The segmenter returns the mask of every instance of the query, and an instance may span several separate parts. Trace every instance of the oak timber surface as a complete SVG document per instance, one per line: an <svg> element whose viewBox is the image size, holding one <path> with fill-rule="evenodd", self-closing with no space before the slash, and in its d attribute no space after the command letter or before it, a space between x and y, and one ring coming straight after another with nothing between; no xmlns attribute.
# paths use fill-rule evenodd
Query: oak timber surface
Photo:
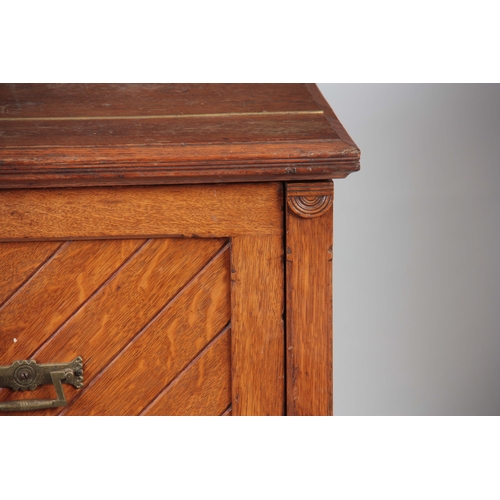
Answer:
<svg viewBox="0 0 500 500"><path fill-rule="evenodd" d="M121 352L103 371L101 375L92 386L92 390L87 391L73 404L63 412L68 415L88 414L101 415L112 414L118 410L109 405L109 401L120 397L120 413L125 414L134 414L142 401L146 401L151 406L160 399L158 395L166 388L170 387L183 369L203 350L209 350L208 346L229 322L231 317L229 294L229 247L226 246L181 291ZM179 408L180 414L187 414L184 408ZM221 412L230 404L230 395L229 399ZM230 370L230 362L226 369ZM199 401L198 407L204 403Z"/></svg>
<svg viewBox="0 0 500 500"><path fill-rule="evenodd" d="M324 416L333 414L333 382L332 281L333 237L333 183L329 182L287 184L286 231L287 328L287 415L297 415Z"/></svg>
<svg viewBox="0 0 500 500"><path fill-rule="evenodd" d="M152 412L172 412L176 409L163 409L164 392L193 384L193 393L201 397L200 401L190 400L185 405L180 397L178 410L183 414L221 414L232 404L229 375L231 370L228 326L230 318L229 245L225 239L185 239L125 240L70 242L61 248L59 260L54 256L0 308L0 365L8 365L17 359L36 359L40 364L75 358L74 351L84 358L84 388L80 390L64 386L69 406L22 414L133 415L148 409ZM0 388L0 400L52 399L52 386L43 386L32 392L15 392ZM203 399L207 392L216 396L217 405L208 407ZM103 260L114 249L117 256L104 267ZM79 267L64 269L72 257L79 262ZM22 294L39 300L31 305ZM27 318L22 318L23 305L28 305Z"/></svg>
<svg viewBox="0 0 500 500"><path fill-rule="evenodd" d="M81 84L1 84L0 89L0 188L57 186L216 182L220 181L291 180L343 177L358 169L359 151L324 100L316 87L303 84L189 84L183 85L153 84Z"/></svg>
<svg viewBox="0 0 500 500"><path fill-rule="evenodd" d="M0 275L2 278L0 281L0 307L10 297L12 293L20 287L39 267L43 265L46 261L63 243L58 242L40 242L29 245L22 243L8 243L0 247ZM15 260L15 266L12 264Z"/></svg>
<svg viewBox="0 0 500 500"><path fill-rule="evenodd" d="M285 415L285 370L284 353L285 349L284 326L284 276L283 241L282 236L254 236L236 237L232 239L232 247L233 255L231 273L232 315L232 361L233 379L232 388L233 394L232 415Z"/></svg>
<svg viewBox="0 0 500 500"><path fill-rule="evenodd" d="M196 416L217 416L223 414L231 403L231 343L230 330L224 330L214 341L210 343L184 371L145 409L142 415L151 415L180 416L185 415Z"/></svg>
<svg viewBox="0 0 500 500"><path fill-rule="evenodd" d="M3 300L0 304L0 365L9 365L17 359L36 359L38 363L63 362L80 354L84 359L84 389L65 388L68 407L31 413L36 414L147 414L164 413L244 415L275 415L284 413L284 359L283 186L280 182L199 186L174 186L15 190L0 192L0 254L1 260L0 289ZM0 389L0 400L53 399L54 387L44 385L31 394ZM191 384L195 398L183 398L185 384ZM54 238L59 241L38 241Z"/></svg>
<svg viewBox="0 0 500 500"><path fill-rule="evenodd" d="M20 349L28 355L43 342L67 320L78 306L88 300L112 275L145 241L137 240L107 240L103 241L84 241L66 242L60 248L33 276L18 289L0 309L0 364L10 364L11 360L19 359ZM9 261L14 270L18 268L16 259L12 257ZM9 244L0 244L0 251L4 246ZM14 337L19 342L13 343ZM25 242L26 248L31 245Z"/></svg>
<svg viewBox="0 0 500 500"><path fill-rule="evenodd" d="M184 186L155 186L150 187L98 188L15 190L0 192L0 240L61 239L95 238L185 236L218 237L257 234L282 234L283 220L282 201L282 185L278 183L247 184L212 185L208 187L194 185Z"/></svg>

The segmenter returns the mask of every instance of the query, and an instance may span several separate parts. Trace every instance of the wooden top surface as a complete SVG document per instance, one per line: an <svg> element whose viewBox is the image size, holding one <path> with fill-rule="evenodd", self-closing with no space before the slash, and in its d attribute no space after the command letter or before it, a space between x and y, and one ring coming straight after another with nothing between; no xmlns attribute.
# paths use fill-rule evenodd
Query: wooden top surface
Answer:
<svg viewBox="0 0 500 500"><path fill-rule="evenodd" d="M315 85L307 84L0 84L0 188L61 186L162 184L324 179L341 178L359 169L359 151L338 120Z"/></svg>

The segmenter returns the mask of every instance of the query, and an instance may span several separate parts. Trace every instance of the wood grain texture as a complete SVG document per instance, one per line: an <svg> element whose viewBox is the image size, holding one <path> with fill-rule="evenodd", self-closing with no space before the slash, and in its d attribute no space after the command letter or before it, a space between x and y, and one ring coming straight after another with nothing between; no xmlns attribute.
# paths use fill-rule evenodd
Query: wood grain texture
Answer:
<svg viewBox="0 0 500 500"><path fill-rule="evenodd" d="M227 328L209 344L175 381L164 390L145 410L141 415L190 416L218 416L226 409L231 400L231 330Z"/></svg>
<svg viewBox="0 0 500 500"><path fill-rule="evenodd" d="M286 212L286 259L287 319L287 415L333 415L333 335L332 312L332 269L333 247L333 209L332 205L318 217L311 218L301 216L294 212L288 202ZM310 184L311 197L318 195L318 186L314 183L300 183L300 186L290 185L291 189L287 191L287 196L307 195L307 188ZM325 192L327 186L323 182L319 185L320 191ZM333 197L333 184L329 183L329 194Z"/></svg>
<svg viewBox="0 0 500 500"><path fill-rule="evenodd" d="M320 217L330 209L333 203L333 194L331 182L318 182L314 183L287 183L287 203L289 208L298 216L304 218L313 218Z"/></svg>
<svg viewBox="0 0 500 500"><path fill-rule="evenodd" d="M350 145L355 148L357 147L353 140L342 125L334 112L322 94L317 85L313 84L306 84L306 86L319 108L323 111L326 118L341 140L345 144Z"/></svg>
<svg viewBox="0 0 500 500"><path fill-rule="evenodd" d="M221 416L230 406L232 414L274 415L284 413L284 336L283 185L278 183L217 186L162 186L147 188L97 188L62 190L32 190L4 191L0 197L0 238L6 240L16 236L35 240L45 238L74 239L60 247L58 254L45 264L30 281L34 287L43 272L52 278L45 280L50 296L72 297L88 286L75 280L69 259L59 258L72 248L120 244L119 238L127 237L134 250L103 284L79 305L63 322L46 329L42 336L22 336L14 357L18 359L34 357L39 363L64 362L81 354L85 364L85 387L82 392L70 387L65 390L69 405L66 409L40 410L32 414L132 414L153 401L166 385L172 385L184 368L229 322L227 239L193 238L199 228L205 236L213 230L222 236L231 237L232 320L237 324L232 328L230 377L234 377L237 390L213 412ZM0 390L0 400L52 398L53 388L45 386L30 394ZM120 377L135 388L141 402L132 409L128 401L135 398L117 384ZM144 380L151 370L158 372L159 383ZM130 367L141 376L136 382L123 368ZM72 261L75 268L82 267L82 258L75 255ZM124 409L109 404L119 395ZM41 280L35 302L45 295ZM5 365L14 361L12 353L8 353ZM14 328L19 321L12 319L7 328ZM213 390L220 394L225 393L218 384ZM180 359L164 360L171 353ZM164 233L179 237L162 239ZM60 266L50 274L51 264ZM42 313L50 322L52 314ZM214 323L213 328L207 324L209 317ZM212 265L220 270L214 275ZM206 304L205 312L197 309ZM175 337L175 346L168 341Z"/></svg>
<svg viewBox="0 0 500 500"><path fill-rule="evenodd" d="M30 356L25 355L20 358L33 357L40 363L62 362L80 356L84 358L85 374L85 384L91 384L93 380L102 370L156 315L206 264L225 244L225 239L184 239L148 240L127 262L96 294L79 309L44 343ZM1 390L0 399L31 399L34 395ZM37 398L46 399L51 397L52 390L48 385L37 389ZM81 393L72 387L68 387L66 391L67 400L70 404ZM33 414L56 414L63 409L57 408L52 410L37 411ZM13 362L12 357L7 364ZM30 346L34 342L29 340Z"/></svg>
<svg viewBox="0 0 500 500"><path fill-rule="evenodd" d="M261 184L214 185L209 187L197 186L172 186L76 189L18 190L3 192L0 197L0 241L38 239L115 238L182 236L221 237L250 234L282 234L283 218L281 203L283 187L278 183Z"/></svg>
<svg viewBox="0 0 500 500"><path fill-rule="evenodd" d="M61 413L67 415L132 415L140 413L181 371L231 320L229 266L229 247L225 246L192 281L188 283L120 353L103 371L94 383L88 384L81 396Z"/></svg>
<svg viewBox="0 0 500 500"><path fill-rule="evenodd" d="M99 119L71 119L18 121L14 119L7 122L0 117L0 128L4 129L0 140L10 149L25 148L39 148L41 143L63 152L66 147L87 148L110 147L110 141L115 148L129 148L151 144L164 147L181 143L187 145L197 145L203 136L213 143L229 146L233 143L279 142L284 141L290 142L301 141L317 142L321 140L339 141L339 138L323 114L312 113L306 115L302 113L290 114L255 113L254 114L177 116L131 118L126 120L113 118Z"/></svg>
<svg viewBox="0 0 500 500"><path fill-rule="evenodd" d="M284 282L283 241L282 236L263 236L261 237L236 237L232 239L232 377L232 409L233 415L283 415L285 409L284 392L284 351L285 347L284 330Z"/></svg>
<svg viewBox="0 0 500 500"><path fill-rule="evenodd" d="M341 178L359 169L359 151L322 97L316 86L301 84L230 85L226 84L188 85L5 85L0 85L0 188L144 184L203 183Z"/></svg>
<svg viewBox="0 0 500 500"><path fill-rule="evenodd" d="M290 84L263 85L259 84L62 84L2 84L0 88L0 101L3 107L0 111L0 117L33 118L75 116L106 116L219 114L223 113L313 111L319 110L304 85Z"/></svg>
<svg viewBox="0 0 500 500"><path fill-rule="evenodd" d="M0 309L0 364L7 365L15 360L29 358L40 344L56 331L111 276L145 240L105 240L103 241L88 241L66 242L54 256L21 288Z"/></svg>
<svg viewBox="0 0 500 500"><path fill-rule="evenodd" d="M39 242L35 243L6 243L0 246L0 306L41 266L51 257L62 244L59 242Z"/></svg>

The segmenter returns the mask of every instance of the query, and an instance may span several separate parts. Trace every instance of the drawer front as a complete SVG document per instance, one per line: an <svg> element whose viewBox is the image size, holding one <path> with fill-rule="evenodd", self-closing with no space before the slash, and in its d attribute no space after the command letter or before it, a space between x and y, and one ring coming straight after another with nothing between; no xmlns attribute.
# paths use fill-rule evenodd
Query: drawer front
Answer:
<svg viewBox="0 0 500 500"><path fill-rule="evenodd" d="M268 223L256 226L253 213L236 212L233 221L228 214L228 200L215 188L198 188L203 205L186 204L183 189L163 187L141 190L142 206L134 190L61 190L8 193L0 203L0 292L0 366L7 366L18 360L35 359L38 364L66 363L81 355L84 367L84 388L63 384L68 406L17 413L43 415L173 415L284 414L284 281L282 227ZM30 392L0 388L0 401L54 399L54 387L45 384ZM249 189L233 186L235 203L245 204ZM278 193L279 186L265 186L260 198ZM281 201L276 195L267 210L271 217ZM185 187L186 194L194 194L193 187ZM208 230L204 220L213 221ZM128 195L135 203L127 203Z"/></svg>
<svg viewBox="0 0 500 500"><path fill-rule="evenodd" d="M84 389L65 386L68 406L41 411L35 414L136 415L140 414L185 415L219 415L227 412L231 404L229 244L225 239L170 239L106 240L0 244L0 257L4 273L0 291L3 304L0 309L0 365L9 365L13 360L34 359L39 363L62 362L80 356L84 359L85 380ZM34 392L0 389L0 401L53 398L53 387L44 386Z"/></svg>

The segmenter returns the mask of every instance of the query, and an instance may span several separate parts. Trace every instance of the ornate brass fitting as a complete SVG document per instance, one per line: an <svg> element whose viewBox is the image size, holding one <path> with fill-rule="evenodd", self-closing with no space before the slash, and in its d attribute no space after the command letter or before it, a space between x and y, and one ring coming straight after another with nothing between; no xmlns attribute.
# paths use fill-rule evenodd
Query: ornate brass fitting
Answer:
<svg viewBox="0 0 500 500"><path fill-rule="evenodd" d="M83 387L83 364L81 356L69 363L38 365L35 360L21 360L15 361L11 366L0 366L0 387L5 387L16 391L33 390L42 385L53 384L58 398L54 400L27 400L0 402L0 411L27 411L31 410L52 408L67 405L62 383L70 384L77 388Z"/></svg>

